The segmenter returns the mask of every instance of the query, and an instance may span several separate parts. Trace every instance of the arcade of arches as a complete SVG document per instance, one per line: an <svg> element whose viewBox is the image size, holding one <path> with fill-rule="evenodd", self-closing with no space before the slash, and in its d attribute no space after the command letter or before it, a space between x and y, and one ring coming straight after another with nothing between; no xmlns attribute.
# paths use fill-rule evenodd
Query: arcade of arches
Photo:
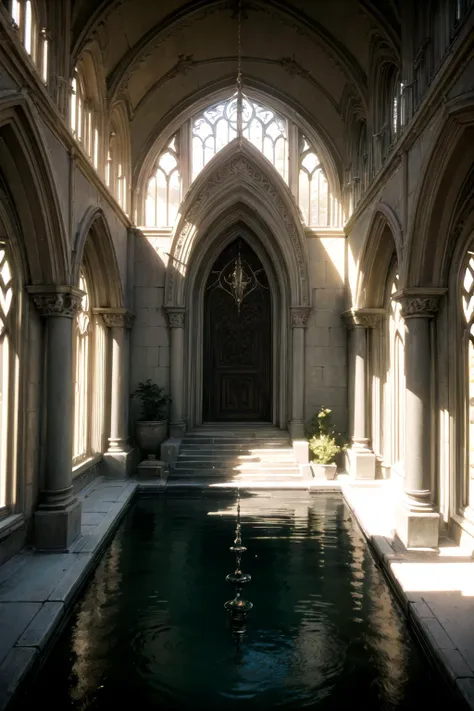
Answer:
<svg viewBox="0 0 474 711"><path fill-rule="evenodd" d="M243 0L241 4L220 0L149 2L145 0L1 0L0 17L0 563L28 543L47 550L65 550L81 529L81 506L76 494L95 476L132 477L138 461L133 432L138 413L129 395L148 377L171 395L168 450L175 453L185 432L205 422L262 422L288 432L296 445L305 435L305 424L321 406L331 408L337 429L347 436L346 470L351 479L383 479L393 483L398 536L409 547L436 547L440 530L474 541L474 3L469 0L439 0L428 3L363 0ZM243 96L236 94L238 16L240 12Z"/></svg>

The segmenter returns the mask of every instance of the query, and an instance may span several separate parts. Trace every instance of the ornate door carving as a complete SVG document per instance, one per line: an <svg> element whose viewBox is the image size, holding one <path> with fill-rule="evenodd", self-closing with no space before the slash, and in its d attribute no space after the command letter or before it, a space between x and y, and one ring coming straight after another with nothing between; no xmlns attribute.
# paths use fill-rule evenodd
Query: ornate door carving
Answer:
<svg viewBox="0 0 474 711"><path fill-rule="evenodd" d="M204 421L271 421L271 317L270 294L265 273L257 256L244 241L235 241L217 259L211 271L206 289L204 331L204 386L203 391ZM232 266L240 251L245 270L251 268L258 278L257 286L245 296L240 306L240 313L234 297L219 285L217 277L224 269L227 276L227 264Z"/></svg>

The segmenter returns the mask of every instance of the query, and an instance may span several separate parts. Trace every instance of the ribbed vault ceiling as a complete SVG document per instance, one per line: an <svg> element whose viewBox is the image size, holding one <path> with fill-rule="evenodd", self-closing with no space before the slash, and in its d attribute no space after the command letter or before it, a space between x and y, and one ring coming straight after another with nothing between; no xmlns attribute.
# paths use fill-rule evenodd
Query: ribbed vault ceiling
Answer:
<svg viewBox="0 0 474 711"><path fill-rule="evenodd" d="M125 100L131 120L132 154L136 157L151 135L194 101L223 87L235 85L237 45L236 0L230 0L101 0L75 0L72 30L74 58L78 57L91 40L95 40L100 49L109 100ZM396 0L243 0L242 45L244 85L275 95L292 107L316 128L329 143L336 154L343 155L343 106L348 97L360 105L363 113L367 102L370 38L375 34L389 42L398 51L399 14Z"/></svg>

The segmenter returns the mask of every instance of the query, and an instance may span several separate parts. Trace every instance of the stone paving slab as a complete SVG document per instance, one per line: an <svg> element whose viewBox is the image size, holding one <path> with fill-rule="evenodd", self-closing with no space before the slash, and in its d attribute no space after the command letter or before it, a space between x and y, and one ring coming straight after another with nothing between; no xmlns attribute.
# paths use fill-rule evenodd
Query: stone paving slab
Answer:
<svg viewBox="0 0 474 711"><path fill-rule="evenodd" d="M472 547L461 548L447 539L441 540L439 551L407 551L394 534L393 504L390 508L391 490L388 482L380 482L370 490L359 487L356 482L346 482L342 488L346 500L354 513L376 556L381 563L396 591L409 620L428 650L441 672L470 709L474 709L474 563Z"/></svg>
<svg viewBox="0 0 474 711"><path fill-rule="evenodd" d="M80 495L85 513L82 519L81 534L67 553L54 554L38 553L28 549L15 556L0 568L0 711L4 710L19 686L40 656L57 627L74 602L77 594L98 560L103 546L115 530L120 519L137 490L137 483L132 481L116 482L100 478L90 483Z"/></svg>

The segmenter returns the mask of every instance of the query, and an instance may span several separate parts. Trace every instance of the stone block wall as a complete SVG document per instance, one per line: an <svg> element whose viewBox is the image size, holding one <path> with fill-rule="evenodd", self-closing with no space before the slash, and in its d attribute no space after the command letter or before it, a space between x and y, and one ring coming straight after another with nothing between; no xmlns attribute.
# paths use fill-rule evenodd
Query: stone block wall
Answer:
<svg viewBox="0 0 474 711"><path fill-rule="evenodd" d="M345 281L346 241L342 233L336 236L313 236L308 238L309 270L311 285L312 310L308 322L306 335L305 372L306 379L305 398L305 420L311 419L318 409L322 406L332 409L334 423L339 431L346 432L347 428L347 336L345 327L341 319L341 315L345 307L346 292Z"/></svg>
<svg viewBox="0 0 474 711"><path fill-rule="evenodd" d="M166 263L167 259L168 243L162 239L137 235L135 243L134 280L134 306L135 318L131 338L131 389L134 390L138 383L149 378L169 392L169 332L166 314L163 308ZM133 421L138 414L138 403L132 400L131 415Z"/></svg>

